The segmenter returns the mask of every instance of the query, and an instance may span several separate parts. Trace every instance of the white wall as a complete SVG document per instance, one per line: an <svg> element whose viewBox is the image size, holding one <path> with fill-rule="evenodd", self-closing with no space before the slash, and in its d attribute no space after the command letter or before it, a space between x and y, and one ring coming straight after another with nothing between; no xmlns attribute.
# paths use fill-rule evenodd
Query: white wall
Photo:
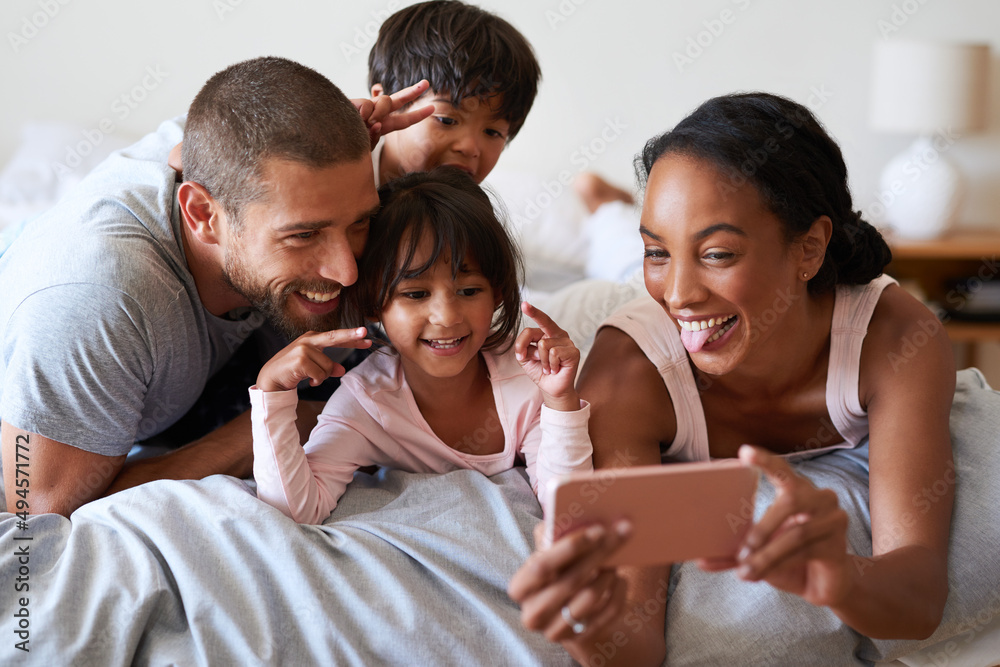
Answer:
<svg viewBox="0 0 1000 667"><path fill-rule="evenodd" d="M871 45L884 37L989 41L1000 54L1000 3L989 0L847 0L820 2L793 0L713 0L698 2L633 0L490 0L483 4L512 21L536 47L545 77L537 103L524 129L502 160L501 166L531 170L549 178L585 165L623 183L632 182L631 160L646 139L672 125L706 97L735 90L765 89L811 104L844 148L858 205L864 209L875 199L880 166L910 141L908 137L877 134L866 126ZM120 0L5 0L0 7L0 95L0 164L6 161L18 145L20 124L29 119L69 120L99 131L103 118L114 124L113 134L127 139L151 130L160 119L182 112L203 81L215 71L241 59L269 53L294 58L323 72L353 97L365 93L369 36L386 13L409 2L381 0L270 2L263 0L180 0L169 4ZM973 176L965 223L1000 225L1000 136L995 119L990 134L966 137L950 153ZM624 124L624 131L592 162L578 150L599 137L608 120ZM699 39L709 45L689 64L680 69L673 58ZM1000 113L1000 67L994 67L994 118ZM162 82L147 76L147 68L161 72ZM723 11L731 12L729 25L719 22ZM716 37L708 27L723 28Z"/></svg>
<svg viewBox="0 0 1000 667"><path fill-rule="evenodd" d="M545 77L536 104L522 132L501 159L500 167L528 170L546 179L586 166L624 184L632 184L631 160L647 138L670 127L705 98L734 90L764 89L810 104L844 148L858 207L866 209L876 200L879 169L911 139L873 132L867 125L871 45L884 38L926 38L989 42L1000 55L1000 3L990 0L709 0L696 2L635 0L486 0L483 5L512 21L535 46ZM265 54L287 56L322 71L351 96L365 95L367 52L380 19L408 1L380 0L270 2L263 0L179 0L169 4L120 0L5 0L0 6L0 95L0 164L6 162L18 144L21 123L41 119L72 121L99 138L103 120L113 139L126 140L152 130L161 119L183 112L200 85L214 72L238 60ZM949 153L972 177L964 224L1000 226L1000 64L994 55L991 130L987 134L964 137ZM611 125L623 127L592 161L579 150L582 145L602 149L601 135ZM699 39L707 45L683 68L674 61Z"/></svg>

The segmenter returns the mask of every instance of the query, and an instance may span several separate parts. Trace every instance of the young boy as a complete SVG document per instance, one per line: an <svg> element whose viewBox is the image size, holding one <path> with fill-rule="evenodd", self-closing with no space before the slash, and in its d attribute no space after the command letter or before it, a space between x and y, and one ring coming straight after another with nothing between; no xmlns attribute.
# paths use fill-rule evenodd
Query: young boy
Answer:
<svg viewBox="0 0 1000 667"><path fill-rule="evenodd" d="M386 19L369 56L369 82L373 99L397 92L426 79L431 88L411 104L416 108L431 104L435 113L422 121L385 136L373 152L376 181L380 185L409 172L430 170L443 164L466 170L480 184L494 167L505 145L520 131L536 95L541 70L529 43L510 23L488 11L454 0L434 0L406 7Z"/></svg>

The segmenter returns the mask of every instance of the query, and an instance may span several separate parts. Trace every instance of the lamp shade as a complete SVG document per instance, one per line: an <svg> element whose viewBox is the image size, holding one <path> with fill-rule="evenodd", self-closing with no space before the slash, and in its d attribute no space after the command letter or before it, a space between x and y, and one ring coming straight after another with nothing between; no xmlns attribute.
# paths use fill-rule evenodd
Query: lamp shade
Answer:
<svg viewBox="0 0 1000 667"><path fill-rule="evenodd" d="M910 41L886 41L875 44L871 105L871 126L877 130L912 133L926 133L947 129L958 132L980 131L986 127L989 59L989 46L985 44L968 44Z"/></svg>

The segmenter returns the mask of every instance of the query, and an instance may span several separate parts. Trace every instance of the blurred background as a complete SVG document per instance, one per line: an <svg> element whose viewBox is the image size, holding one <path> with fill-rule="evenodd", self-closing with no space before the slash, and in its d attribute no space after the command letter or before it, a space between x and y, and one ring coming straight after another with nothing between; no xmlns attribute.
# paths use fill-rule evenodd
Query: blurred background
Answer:
<svg viewBox="0 0 1000 667"><path fill-rule="evenodd" d="M991 43L994 62L1000 53L1000 3L990 0L845 0L818 2L787 0L506 0L477 3L509 20L531 41L542 65L543 81L537 102L523 130L500 161L501 168L527 170L548 178L586 166L621 184L632 184L631 160L648 137L667 129L709 96L740 90L765 90L788 96L812 108L843 146L860 208L876 199L880 169L913 138L875 131L868 125L873 48L878 41L916 38ZM126 0L5 0L0 6L4 45L0 46L0 164L6 164L20 144L23 124L33 121L62 121L99 131L102 119L112 121L111 139L130 140L154 129L161 120L181 113L210 74L237 61L261 55L286 56L320 70L352 97L367 94L367 55L378 26L390 12L411 3L400 0L319 1L189 0L161 3ZM1000 226L1000 134L997 127L1000 67L993 67L989 132L965 137L949 153L971 178L963 224ZM610 142L596 141L609 122L621 132Z"/></svg>
<svg viewBox="0 0 1000 667"><path fill-rule="evenodd" d="M498 170L531 174L538 186L560 198L559 174L591 170L624 187L634 187L632 160L648 138L667 129L710 96L741 90L764 90L785 95L809 106L843 146L857 207L878 220L879 176L886 163L910 144L914 135L874 129L869 122L874 49L878 42L925 39L990 44L989 115L985 131L959 134L946 148L949 158L966 174L968 188L958 222L962 227L1000 229L1000 3L990 0L845 0L818 2L787 0L494 0L476 3L506 18L532 42L544 72L540 93L525 126L500 159ZM72 183L90 168L92 160L155 129L160 121L182 113L207 77L234 62L261 55L281 55L322 71L351 97L367 96L367 55L382 19L409 2L398 0L319 1L189 0L161 3L120 0L5 0L0 6L3 43L0 47L0 169L36 156L33 174L0 180L0 195L11 218L32 210L32 198L55 185ZM538 199L509 203L515 215Z"/></svg>

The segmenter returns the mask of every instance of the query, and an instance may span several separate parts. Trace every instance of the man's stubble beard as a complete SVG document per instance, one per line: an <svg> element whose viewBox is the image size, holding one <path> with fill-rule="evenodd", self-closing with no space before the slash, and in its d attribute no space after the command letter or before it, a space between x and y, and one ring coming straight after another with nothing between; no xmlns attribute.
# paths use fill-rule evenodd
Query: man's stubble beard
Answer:
<svg viewBox="0 0 1000 667"><path fill-rule="evenodd" d="M311 330L318 331L332 330L339 326L339 309L324 316L313 316L306 321L298 320L288 313L288 301L296 291L310 289L303 283L291 282L279 295L269 290L267 285L258 280L258 276L249 268L243 258L244 254L238 243L226 250L223 272L223 278L227 285L245 299L290 341ZM324 291L320 288L312 291Z"/></svg>

